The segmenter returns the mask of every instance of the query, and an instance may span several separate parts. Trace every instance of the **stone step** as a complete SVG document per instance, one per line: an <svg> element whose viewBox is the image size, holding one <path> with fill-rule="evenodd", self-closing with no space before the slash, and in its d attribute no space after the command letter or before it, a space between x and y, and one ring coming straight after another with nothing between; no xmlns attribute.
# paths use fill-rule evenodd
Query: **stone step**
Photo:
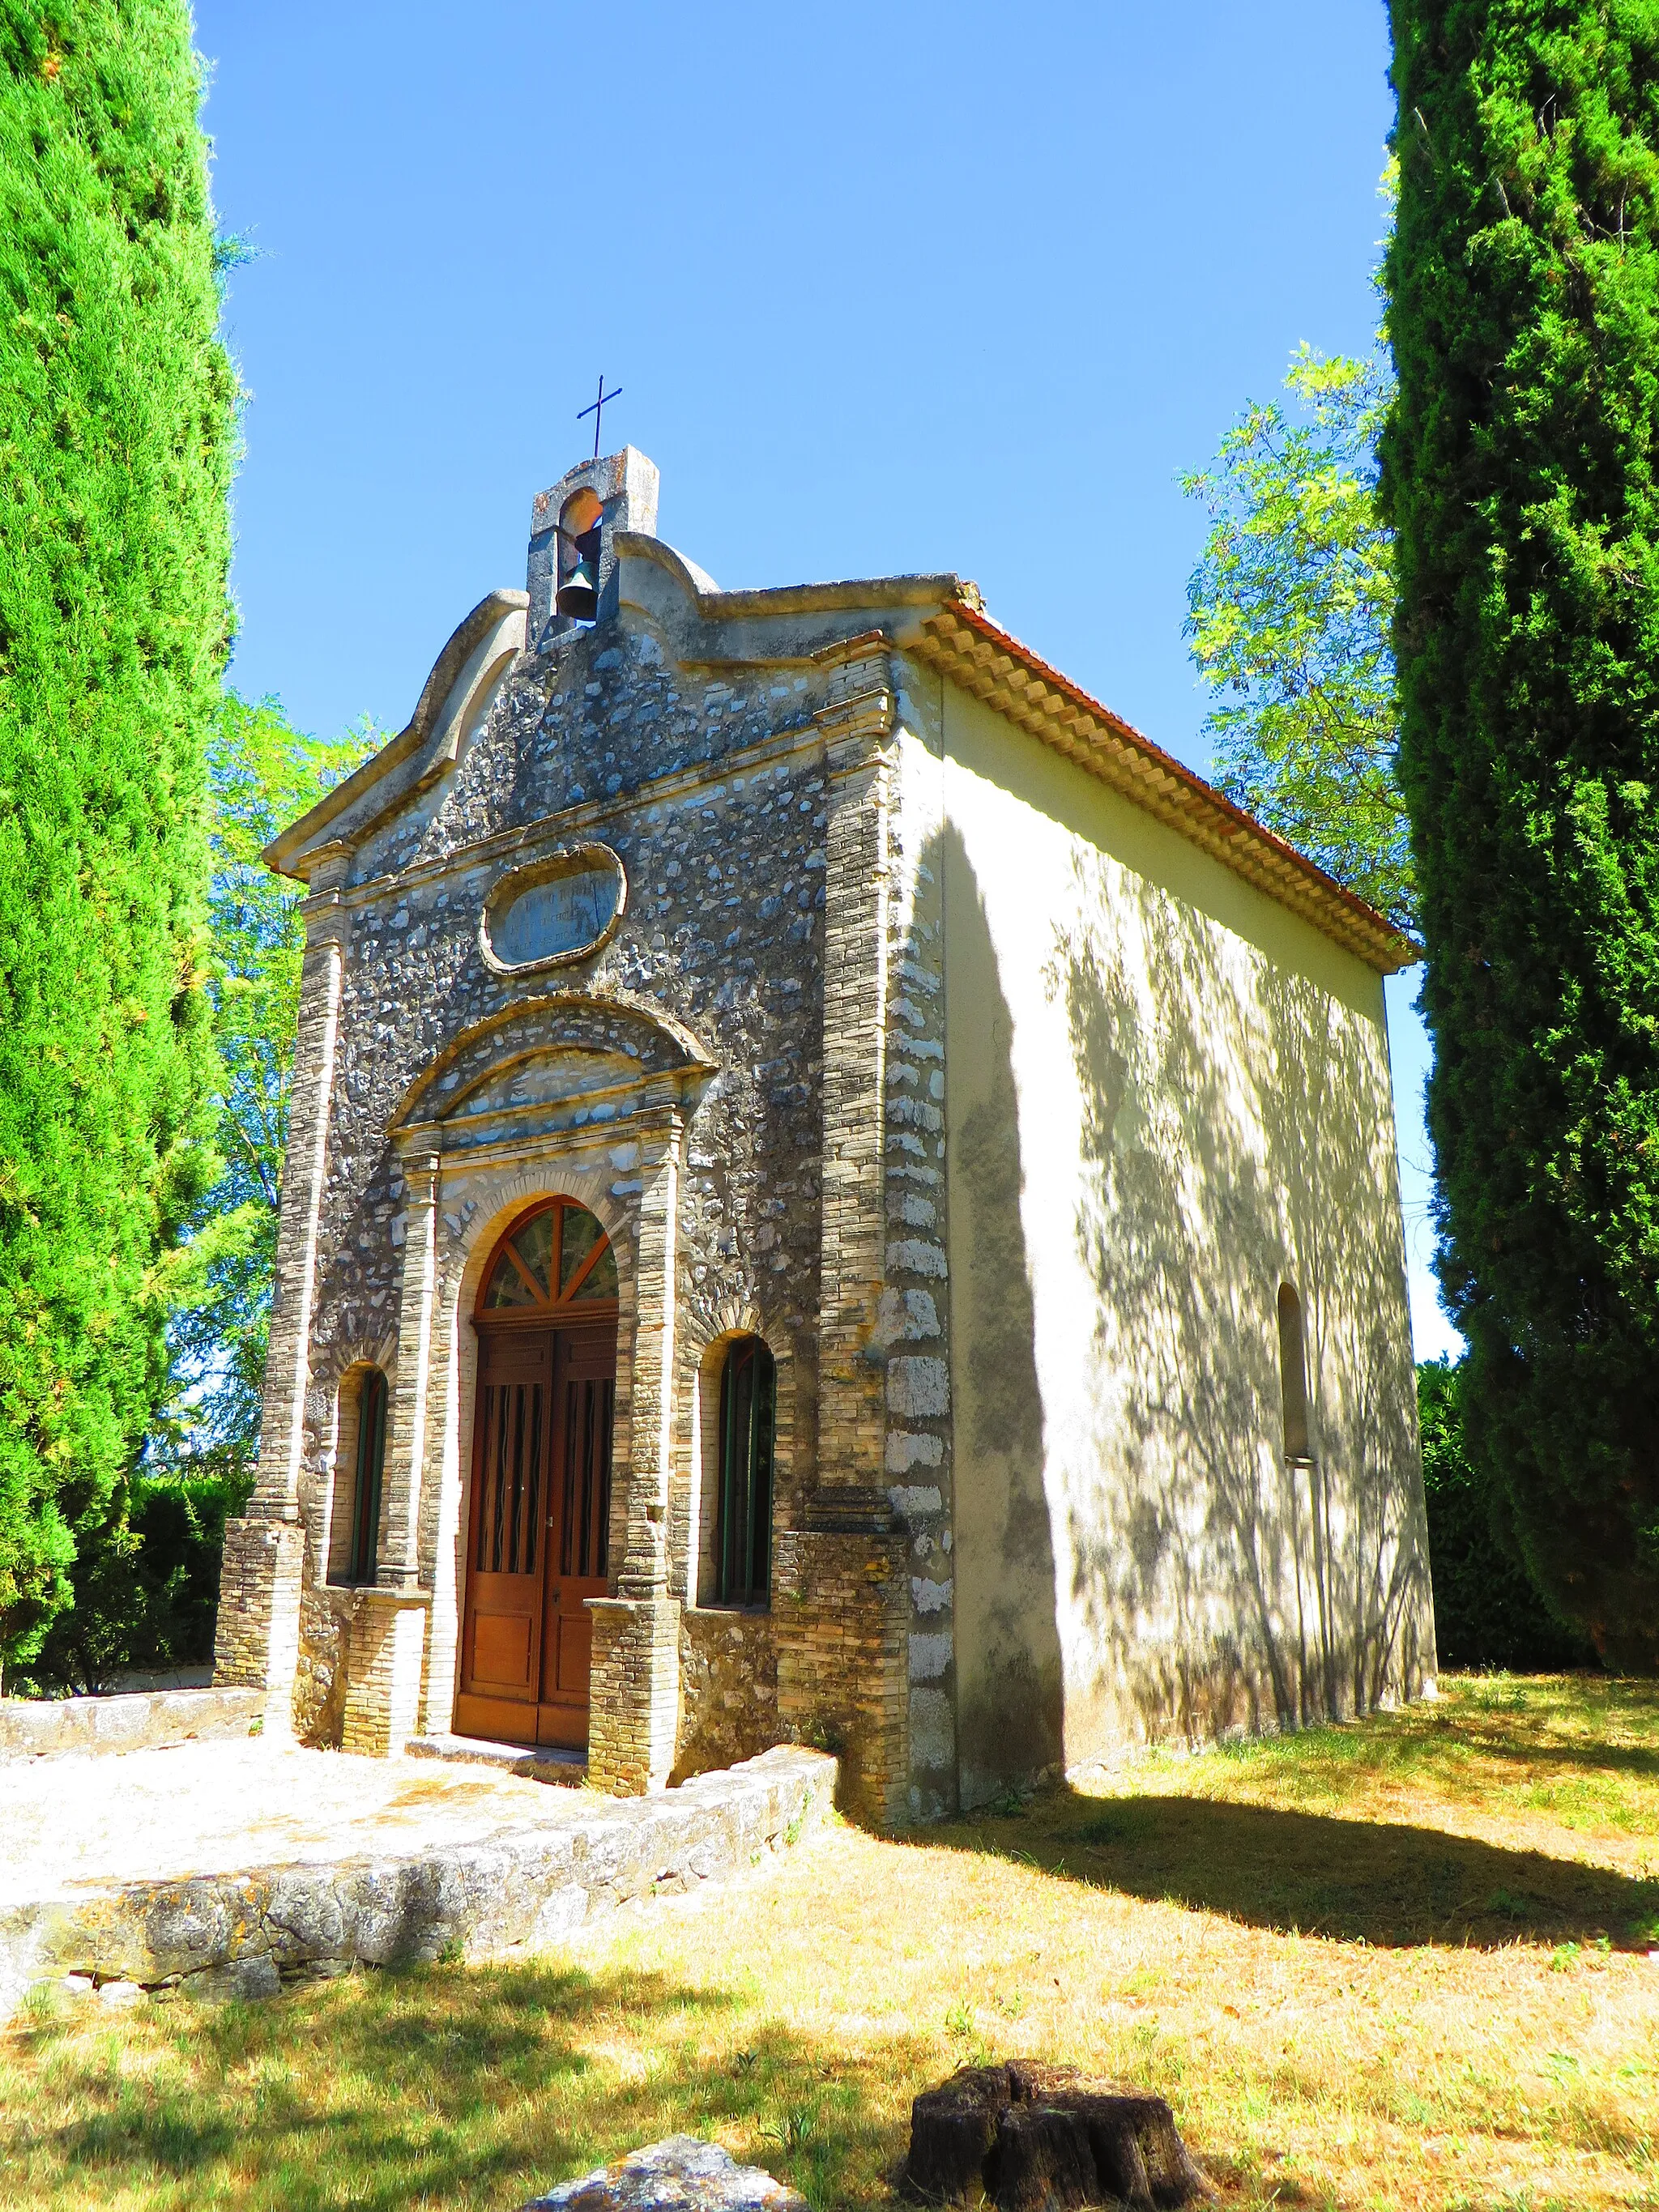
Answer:
<svg viewBox="0 0 1659 2212"><path fill-rule="evenodd" d="M496 1741L441 1733L410 1739L404 1747L408 1756L457 1763L479 1765L550 1784L579 1787L586 1778L587 1765L586 1753L571 1748Z"/></svg>

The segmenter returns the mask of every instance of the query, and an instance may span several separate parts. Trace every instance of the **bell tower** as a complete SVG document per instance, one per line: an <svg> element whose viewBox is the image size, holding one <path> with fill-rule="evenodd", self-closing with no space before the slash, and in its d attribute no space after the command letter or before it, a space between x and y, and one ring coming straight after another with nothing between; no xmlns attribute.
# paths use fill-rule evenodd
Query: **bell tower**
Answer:
<svg viewBox="0 0 1659 2212"><path fill-rule="evenodd" d="M631 446L617 453L581 462L533 501L526 582L530 600L526 640L532 651L541 651L581 624L604 621L616 611L614 535L619 530L655 535L659 477L654 463Z"/></svg>

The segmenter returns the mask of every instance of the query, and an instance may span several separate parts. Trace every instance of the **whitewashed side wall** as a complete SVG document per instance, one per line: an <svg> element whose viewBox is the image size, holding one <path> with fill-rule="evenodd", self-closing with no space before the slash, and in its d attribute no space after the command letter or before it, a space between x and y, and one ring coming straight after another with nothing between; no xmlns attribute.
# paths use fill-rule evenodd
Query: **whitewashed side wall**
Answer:
<svg viewBox="0 0 1659 2212"><path fill-rule="evenodd" d="M1149 1739L1293 1725L1420 1692L1436 1665L1382 980L1100 783L946 684L936 690L946 818L938 845L945 899L954 1465L954 1651L960 1795L969 1804L1046 1767L1087 1765ZM1304 1309L1313 1429L1308 1462L1285 1458L1276 1300L1288 1281Z"/></svg>

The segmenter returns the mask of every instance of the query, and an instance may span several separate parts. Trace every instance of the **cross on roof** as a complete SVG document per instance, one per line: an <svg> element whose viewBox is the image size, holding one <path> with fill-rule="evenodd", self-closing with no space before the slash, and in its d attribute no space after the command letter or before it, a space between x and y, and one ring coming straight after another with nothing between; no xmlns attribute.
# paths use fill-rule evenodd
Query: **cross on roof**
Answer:
<svg viewBox="0 0 1659 2212"><path fill-rule="evenodd" d="M595 403L580 411L577 419L581 420L590 414L595 416L595 429L593 459L598 459L599 452L603 406L621 395L621 387L606 392L602 372L599 382L599 394Z"/></svg>

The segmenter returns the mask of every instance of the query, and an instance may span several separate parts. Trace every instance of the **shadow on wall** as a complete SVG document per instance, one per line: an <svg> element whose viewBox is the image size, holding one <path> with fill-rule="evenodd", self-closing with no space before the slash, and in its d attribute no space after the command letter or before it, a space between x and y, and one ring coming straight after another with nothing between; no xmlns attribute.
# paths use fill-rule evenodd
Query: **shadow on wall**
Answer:
<svg viewBox="0 0 1659 2212"><path fill-rule="evenodd" d="M951 1248L956 1259L951 1293L957 1395L954 1526L955 1630L960 1802L972 1807L1064 1761L1064 1667L1056 1608L1056 1568L1045 1474L1044 1416L1036 1359L1036 1318L1021 1206L1024 1186L1017 1090L1012 1060L1012 1024L982 900L959 833L949 828L925 859L945 882L949 988L954 1005L969 1007L978 1049L952 1055L951 1069Z"/></svg>
<svg viewBox="0 0 1659 2212"><path fill-rule="evenodd" d="M1291 1725L1370 1710L1386 1688L1413 1693L1433 1667L1426 1550L1389 1127L1376 1112L1378 1042L1366 1021L1291 968L1243 953L1224 982L1212 930L1141 878L1073 862L1073 898L1043 982L1065 1012L1083 1109L1083 1174L1073 1223L1076 1253L1094 1295L1095 1433L1069 1476L1070 1595L1078 1652L1096 1674L1097 1714L1083 1684L1071 1689L1084 1739L1115 1733L1110 1705L1127 1700L1144 1734L1209 1738L1235 1726ZM1288 1277L1308 1315L1312 1456L1286 1458L1279 1361L1277 1293Z"/></svg>

